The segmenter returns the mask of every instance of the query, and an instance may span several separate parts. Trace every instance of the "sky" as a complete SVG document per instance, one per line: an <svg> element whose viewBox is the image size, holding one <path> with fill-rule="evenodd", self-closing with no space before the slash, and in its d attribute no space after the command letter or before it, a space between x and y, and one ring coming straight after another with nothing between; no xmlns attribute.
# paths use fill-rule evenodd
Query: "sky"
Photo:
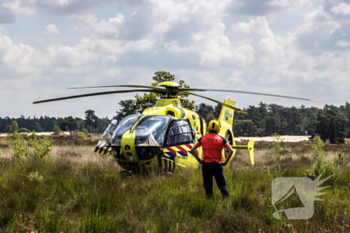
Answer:
<svg viewBox="0 0 350 233"><path fill-rule="evenodd" d="M154 72L163 70L175 75L176 81L183 80L191 87L259 92L323 100L330 104L339 106L350 100L350 1L332 0L226 0L218 1L204 0L0 0L0 117L39 116L43 115L59 117L69 116L84 117L85 110L92 109L98 117L112 117L120 107L118 101L135 98L133 93L83 98L32 105L33 101L94 92L116 90L115 88L74 90L66 88L78 86L133 84L151 85ZM206 96L222 101L228 96L236 102L236 107L241 108L264 103L298 107L302 105L323 108L323 103L241 94L217 92L205 92ZM197 103L213 103L197 97L189 97Z"/></svg>

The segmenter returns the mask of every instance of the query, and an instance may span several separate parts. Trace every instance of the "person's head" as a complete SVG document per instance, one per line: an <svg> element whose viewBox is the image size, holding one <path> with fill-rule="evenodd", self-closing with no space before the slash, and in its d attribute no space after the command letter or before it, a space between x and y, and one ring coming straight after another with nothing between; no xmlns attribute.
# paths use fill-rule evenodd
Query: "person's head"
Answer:
<svg viewBox="0 0 350 233"><path fill-rule="evenodd" d="M214 133L218 134L220 131L221 126L220 122L219 122L216 120L212 120L208 125L208 130L210 133Z"/></svg>

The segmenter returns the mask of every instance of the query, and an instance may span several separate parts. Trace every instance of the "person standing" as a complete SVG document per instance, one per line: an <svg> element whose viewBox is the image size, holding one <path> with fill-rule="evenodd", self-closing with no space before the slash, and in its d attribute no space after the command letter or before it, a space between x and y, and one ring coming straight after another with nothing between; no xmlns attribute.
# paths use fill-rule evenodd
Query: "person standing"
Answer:
<svg viewBox="0 0 350 233"><path fill-rule="evenodd" d="M208 129L209 133L199 139L191 149L192 153L198 161L202 165L203 185L205 189L207 198L213 197L213 176L214 176L218 187L220 190L224 198L230 196L229 191L227 190L225 178L222 166L227 165L233 153L233 149L223 136L218 135L221 127L220 122L213 120L208 124ZM222 151L223 147L229 151L227 156L224 162L222 162ZM203 160L199 158L199 156L196 149L202 145L203 155Z"/></svg>

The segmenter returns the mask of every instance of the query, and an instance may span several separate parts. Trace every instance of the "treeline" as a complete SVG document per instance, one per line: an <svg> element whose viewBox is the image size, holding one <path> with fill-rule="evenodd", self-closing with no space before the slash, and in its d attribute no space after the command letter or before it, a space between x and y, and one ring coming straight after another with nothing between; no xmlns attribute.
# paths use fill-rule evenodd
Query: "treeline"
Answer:
<svg viewBox="0 0 350 233"><path fill-rule="evenodd" d="M100 118L95 115L95 111L91 110L87 110L85 113L85 119L70 116L62 118L56 117L42 116L38 118L36 117L26 117L22 115L18 118L0 117L0 132L10 132L11 124L15 120L17 123L19 128L18 132L29 132L33 130L37 132L53 131L55 126L58 126L60 130L67 131L86 131L92 133L102 133L105 129L109 123L110 119L108 117Z"/></svg>
<svg viewBox="0 0 350 233"><path fill-rule="evenodd" d="M347 102L339 107L331 105L325 105L323 109L302 106L298 108L296 107L285 107L280 105L261 103L257 106L250 106L244 109L248 114L235 113L233 127L234 136L272 136L275 132L281 135L310 135L319 134L323 140L329 139L331 143L344 142L345 137L350 137L350 104ZM85 119L71 117L59 118L45 116L31 118L22 116L19 118L0 117L0 132L9 132L10 126L12 121L17 121L19 128L19 132L22 132L35 130L36 132L47 131L52 131L56 125L62 130L77 131L84 131L96 133L102 133L107 126L110 120L108 117L102 118L97 117L92 109L85 112ZM204 118L208 122L213 119L218 118L221 110L221 105L212 106L203 103L198 105L196 112ZM116 112L118 117L122 118L130 114L135 113L135 110L126 107L131 105L128 101L120 101L121 110Z"/></svg>
<svg viewBox="0 0 350 233"><path fill-rule="evenodd" d="M242 114L235 112L233 127L234 136L272 136L275 132L281 135L310 135L319 134L323 140L329 139L331 143L344 142L344 137L350 137L350 104L347 102L339 107L331 105L326 105L323 109L302 106L298 108L296 107L284 107L280 105L261 103L257 106L250 106L243 109L249 114ZM213 106L205 104L200 104L198 107L197 113L203 117L207 122L214 118L218 118L221 110L221 105Z"/></svg>

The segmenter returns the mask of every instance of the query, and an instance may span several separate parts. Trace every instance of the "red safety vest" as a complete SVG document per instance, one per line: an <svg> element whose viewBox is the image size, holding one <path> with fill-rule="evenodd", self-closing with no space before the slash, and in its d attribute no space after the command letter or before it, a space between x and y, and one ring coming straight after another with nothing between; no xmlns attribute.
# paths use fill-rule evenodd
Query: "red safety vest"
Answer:
<svg viewBox="0 0 350 233"><path fill-rule="evenodd" d="M218 135L214 133L210 133L200 138L196 143L196 147L202 146L203 152L203 161L206 162L215 162L220 164L221 166L222 162L222 151L223 147L227 148L230 146L227 142L223 137Z"/></svg>

